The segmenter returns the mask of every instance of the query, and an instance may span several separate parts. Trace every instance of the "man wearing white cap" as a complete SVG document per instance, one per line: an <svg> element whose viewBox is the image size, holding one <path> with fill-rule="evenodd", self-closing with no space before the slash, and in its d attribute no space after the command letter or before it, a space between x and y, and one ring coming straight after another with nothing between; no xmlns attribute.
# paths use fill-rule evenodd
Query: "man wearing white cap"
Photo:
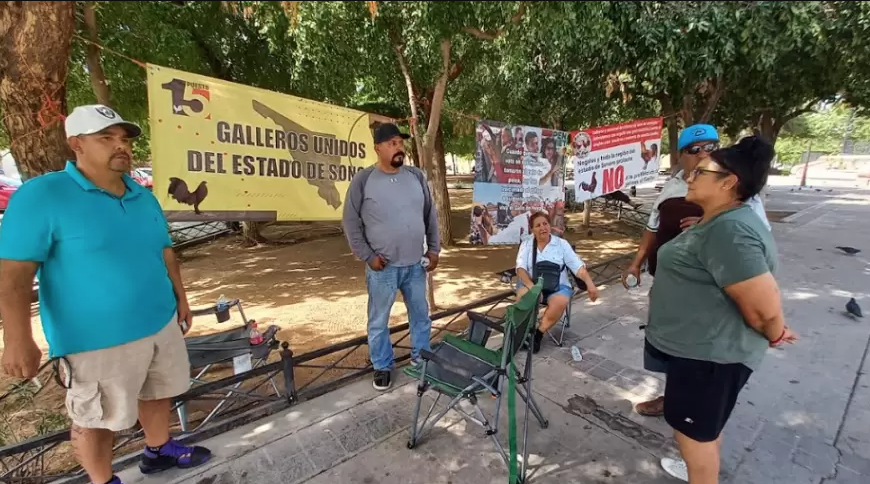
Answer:
<svg viewBox="0 0 870 484"><path fill-rule="evenodd" d="M3 370L13 377L30 378L36 375L42 355L32 335L30 308L32 281L38 272L41 321L49 347L49 356L68 390L65 405L72 421L71 440L79 461L95 484L121 484L112 471L113 432L129 429L139 421L145 434L146 445L139 467L144 474L176 467L194 467L207 461L211 454L206 448L185 446L169 438L171 399L189 389L189 366L183 334L191 324L191 313L162 210L153 194L131 179L132 139L141 134L141 129L104 105L89 105L76 108L65 120L66 135L77 160L68 161L63 171L48 173L27 181L14 194L5 213L0 238L0 309L4 322Z"/></svg>

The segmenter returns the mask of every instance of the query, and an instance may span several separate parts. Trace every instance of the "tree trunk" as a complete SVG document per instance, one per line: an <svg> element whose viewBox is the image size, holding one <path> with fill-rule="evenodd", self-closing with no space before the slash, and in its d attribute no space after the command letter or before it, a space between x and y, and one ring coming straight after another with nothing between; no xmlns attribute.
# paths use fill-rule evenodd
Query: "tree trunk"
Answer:
<svg viewBox="0 0 870 484"><path fill-rule="evenodd" d="M101 54L98 46L99 42L97 23L95 9L95 2L91 1L84 2L83 10L84 22L91 42L87 46L87 65L91 84L99 104L111 106L110 92L108 84L101 62Z"/></svg>
<svg viewBox="0 0 870 484"><path fill-rule="evenodd" d="M433 161L429 179L433 187L433 197L438 213L438 220L439 232L442 241L442 245L448 246L452 245L451 207L446 177L446 152L445 154L443 131L440 125L435 138Z"/></svg>
<svg viewBox="0 0 870 484"><path fill-rule="evenodd" d="M243 222L242 226L243 244L248 247L255 246L268 241L261 234L261 224L258 222Z"/></svg>
<svg viewBox="0 0 870 484"><path fill-rule="evenodd" d="M28 179L46 172L61 170L73 154L66 142L63 119L67 112L66 99L66 84L72 34L75 26L75 2L32 1L28 2L0 2L0 111L3 115L4 126L10 138L11 151L23 179Z"/></svg>
<svg viewBox="0 0 870 484"><path fill-rule="evenodd" d="M668 94L659 94L656 96L660 103L665 125L668 131L669 141L670 172L673 174L678 169L679 163L678 138L679 136L678 131L679 129L677 116L678 114L673 104L672 99Z"/></svg>
<svg viewBox="0 0 870 484"><path fill-rule="evenodd" d="M771 110L763 110L759 118L758 125L758 129L762 137L766 138L770 143L775 145L776 139L778 137L779 131L774 114Z"/></svg>
<svg viewBox="0 0 870 484"><path fill-rule="evenodd" d="M420 159L421 154L418 148L418 143L415 141L411 146L411 152L412 162L415 167L423 169Z"/></svg>
<svg viewBox="0 0 870 484"><path fill-rule="evenodd" d="M434 188L433 197L438 214L440 239L443 246L449 246L453 244L450 220L450 204L447 190L445 174L446 170L443 143L443 135L440 124L440 119L450 72L450 61L451 41L447 39L441 39L442 71L433 90L431 102L427 104L428 109L427 116L428 125L423 142L421 162L427 171L428 177ZM441 153L440 157L436 158L436 147Z"/></svg>
<svg viewBox="0 0 870 484"><path fill-rule="evenodd" d="M674 111L672 108L668 108L663 106L663 113L665 114L665 118L664 122L668 132L670 166L671 173L675 173L679 164L679 152L678 148L679 138L679 130L678 121Z"/></svg>
<svg viewBox="0 0 870 484"><path fill-rule="evenodd" d="M670 166L671 173L675 173L679 170L680 162L679 163L680 156L678 148L679 140L679 131L678 120L674 117L669 117L666 121L666 125L668 130Z"/></svg>
<svg viewBox="0 0 870 484"><path fill-rule="evenodd" d="M423 139L418 130L420 120L418 107L419 103L418 95L414 86L413 80L407 60L405 56L403 46L397 34L391 33L391 39L405 82L408 95L410 112L412 118L409 122L411 129L411 133L414 139L414 147L416 151L415 157L417 166L423 169L424 165L421 159L423 152Z"/></svg>

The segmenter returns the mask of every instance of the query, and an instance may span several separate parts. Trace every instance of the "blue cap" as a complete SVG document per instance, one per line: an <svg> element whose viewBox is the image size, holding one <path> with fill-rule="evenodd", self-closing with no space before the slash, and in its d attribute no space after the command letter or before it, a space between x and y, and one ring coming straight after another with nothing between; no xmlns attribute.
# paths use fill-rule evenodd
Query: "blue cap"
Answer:
<svg viewBox="0 0 870 484"><path fill-rule="evenodd" d="M679 137L678 144L678 151L682 150L686 147L694 143L704 141L719 141L719 135L714 126L707 124L694 124L696 125L689 126L682 130Z"/></svg>

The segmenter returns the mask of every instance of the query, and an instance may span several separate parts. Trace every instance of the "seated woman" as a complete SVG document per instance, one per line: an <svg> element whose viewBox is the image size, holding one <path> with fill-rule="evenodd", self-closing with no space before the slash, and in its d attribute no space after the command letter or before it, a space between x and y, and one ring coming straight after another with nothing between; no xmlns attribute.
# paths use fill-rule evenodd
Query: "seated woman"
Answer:
<svg viewBox="0 0 870 484"><path fill-rule="evenodd" d="M664 417L674 431L684 462L664 458L661 465L673 476L688 480L692 484L715 484L719 480L721 432L729 418L741 390L763 359L768 347L794 342L798 336L785 325L779 290L773 275L776 269L777 253L771 232L745 201L756 195L765 184L774 152L770 144L758 137L747 137L734 146L713 151L690 173L686 200L697 204L704 210L701 221L662 246L658 253L658 269L651 289L649 319L646 329L646 351L665 367Z"/></svg>
<svg viewBox="0 0 870 484"><path fill-rule="evenodd" d="M584 263L566 240L552 234L549 215L543 212L537 212L529 218L529 231L533 235L521 244L516 258L517 288L517 297L522 296L536 281L538 277L545 277L545 288L549 285L551 289L542 293L543 299L547 306L539 327L536 331L533 352L538 352L545 333L560 320L573 294L566 267L586 284L589 298L593 302L597 300L598 291L586 269ZM555 272L542 270L549 263L558 266L558 277ZM538 271L532 271L536 266Z"/></svg>

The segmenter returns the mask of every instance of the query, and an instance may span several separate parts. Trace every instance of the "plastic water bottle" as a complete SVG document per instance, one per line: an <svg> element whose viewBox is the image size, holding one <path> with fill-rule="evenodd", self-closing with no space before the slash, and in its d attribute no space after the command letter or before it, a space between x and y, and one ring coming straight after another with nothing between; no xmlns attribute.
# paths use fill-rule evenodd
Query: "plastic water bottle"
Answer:
<svg viewBox="0 0 870 484"><path fill-rule="evenodd" d="M424 269L429 267L430 263L430 262L429 258L424 255L421 259L421 264Z"/></svg>
<svg viewBox="0 0 870 484"><path fill-rule="evenodd" d="M575 362L581 362L583 359L582 354L578 346L574 345L571 346L571 351L572 357Z"/></svg>
<svg viewBox="0 0 870 484"><path fill-rule="evenodd" d="M229 301L222 293L216 303L217 309L220 310L224 309L229 306Z"/></svg>
<svg viewBox="0 0 870 484"><path fill-rule="evenodd" d="M626 285L630 288L628 289L632 289L638 286L639 284L638 278L632 274L629 274L626 278Z"/></svg>
<svg viewBox="0 0 870 484"><path fill-rule="evenodd" d="M250 345L258 345L262 343L264 339L263 335L258 329L258 323L253 320L249 322L250 328Z"/></svg>

